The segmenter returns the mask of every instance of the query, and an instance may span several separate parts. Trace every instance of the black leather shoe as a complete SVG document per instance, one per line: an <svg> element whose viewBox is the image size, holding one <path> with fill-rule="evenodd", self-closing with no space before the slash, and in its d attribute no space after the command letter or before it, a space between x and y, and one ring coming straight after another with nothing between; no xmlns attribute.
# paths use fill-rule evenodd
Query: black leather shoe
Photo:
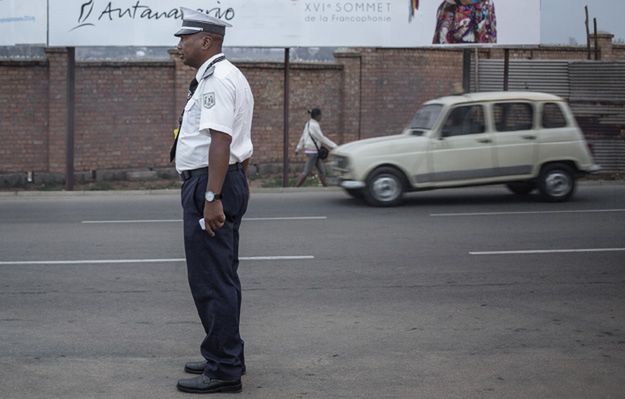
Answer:
<svg viewBox="0 0 625 399"><path fill-rule="evenodd" d="M203 394L214 393L238 393L242 391L242 385L241 380L230 380L228 381L211 378L204 375L199 375L199 376L187 379L182 379L178 381L177 386L178 390L189 393L199 393Z"/></svg>
<svg viewBox="0 0 625 399"><path fill-rule="evenodd" d="M191 374L203 374L206 365L206 361L200 361L196 362L189 362L185 364L184 371ZM242 371L242 375L246 375L246 370L244 365Z"/></svg>

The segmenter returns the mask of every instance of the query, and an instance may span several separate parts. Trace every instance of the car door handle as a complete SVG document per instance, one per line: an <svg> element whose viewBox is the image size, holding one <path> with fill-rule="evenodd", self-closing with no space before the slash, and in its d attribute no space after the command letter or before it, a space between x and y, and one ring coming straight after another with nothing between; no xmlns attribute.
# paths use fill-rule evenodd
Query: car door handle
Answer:
<svg viewBox="0 0 625 399"><path fill-rule="evenodd" d="M534 135L523 135L522 138L528 140L535 140L536 138L536 136Z"/></svg>
<svg viewBox="0 0 625 399"><path fill-rule="evenodd" d="M477 139L477 142L482 143L491 143L492 141L493 140L486 138L482 138L484 139Z"/></svg>

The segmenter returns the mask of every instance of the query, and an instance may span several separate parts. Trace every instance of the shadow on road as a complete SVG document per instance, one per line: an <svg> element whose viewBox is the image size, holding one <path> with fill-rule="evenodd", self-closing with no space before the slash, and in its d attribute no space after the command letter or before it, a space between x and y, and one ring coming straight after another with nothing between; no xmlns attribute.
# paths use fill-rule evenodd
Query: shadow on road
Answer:
<svg viewBox="0 0 625 399"><path fill-rule="evenodd" d="M592 198L578 192L569 201L562 203L551 203L543 200L538 193L534 193L527 195L517 195L503 191L499 192L495 189L490 189L487 191L480 192L480 189L474 192L463 189L451 189L447 190L441 190L423 191L406 193L402 202L399 207L429 206L433 205L440 206L472 205L507 204L543 204L557 208L569 205L566 204L582 204L593 203ZM337 205L364 208L375 208L368 206L364 200L353 198L346 194L341 198L332 199Z"/></svg>

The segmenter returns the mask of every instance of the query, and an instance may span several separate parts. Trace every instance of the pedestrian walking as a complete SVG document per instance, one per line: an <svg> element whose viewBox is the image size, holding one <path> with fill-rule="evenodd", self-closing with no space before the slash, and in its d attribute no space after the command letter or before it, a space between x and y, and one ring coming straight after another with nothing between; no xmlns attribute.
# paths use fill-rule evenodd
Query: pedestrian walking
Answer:
<svg viewBox="0 0 625 399"><path fill-rule="evenodd" d="M296 154L303 150L307 158L303 171L299 177L296 184L299 188L312 172L313 168L317 168L319 179L323 186L327 186L326 177L326 170L324 160L327 156L328 152L327 148L321 148L324 147L334 148L338 145L325 136L322 131L319 123L323 117L320 108L315 108L309 111L310 117L304 128L300 139L296 147Z"/></svg>

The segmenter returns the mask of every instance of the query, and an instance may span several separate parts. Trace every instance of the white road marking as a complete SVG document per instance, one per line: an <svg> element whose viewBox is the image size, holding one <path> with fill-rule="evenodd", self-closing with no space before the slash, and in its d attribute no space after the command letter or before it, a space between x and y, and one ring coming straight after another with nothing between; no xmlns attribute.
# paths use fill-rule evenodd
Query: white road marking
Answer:
<svg viewBox="0 0 625 399"><path fill-rule="evenodd" d="M183 220L173 219L154 219L152 220L109 220L89 221L89 220L80 222L83 224L117 224L130 223L128 224L135 223L179 223Z"/></svg>
<svg viewBox="0 0 625 399"><path fill-rule="evenodd" d="M604 213L625 212L625 209L592 209L588 210L570 210L548 211L529 211L507 212L478 212L456 213L433 213L429 215L432 217L443 217L466 216L488 216L511 215L545 214L555 214L578 213Z"/></svg>
<svg viewBox="0 0 625 399"><path fill-rule="evenodd" d="M566 253L586 253L609 252L621 252L625 251L625 248L588 248L586 249L561 249L539 250L522 250L500 251L470 251L469 254L472 255L507 255L530 254L543 254Z"/></svg>
<svg viewBox="0 0 625 399"><path fill-rule="evenodd" d="M309 220L326 220L328 216L310 216L308 217L277 217L255 218L243 218L243 221L286 221Z"/></svg>
<svg viewBox="0 0 625 399"><path fill-rule="evenodd" d="M148 219L140 220L88 220L80 222L83 224L120 224L145 223L180 223L183 221L179 219ZM311 220L326 220L328 216L309 216L307 217L276 217L254 218L243 218L243 221L288 221Z"/></svg>
<svg viewBox="0 0 625 399"><path fill-rule="evenodd" d="M166 258L162 259L125 259L91 260L52 260L30 261L0 261L0 265L64 265L97 264L121 264L144 263L163 263L184 262L185 258ZM314 256L258 256L254 257L240 257L240 261L266 261L273 260L277 261L294 260L311 260L315 258Z"/></svg>

